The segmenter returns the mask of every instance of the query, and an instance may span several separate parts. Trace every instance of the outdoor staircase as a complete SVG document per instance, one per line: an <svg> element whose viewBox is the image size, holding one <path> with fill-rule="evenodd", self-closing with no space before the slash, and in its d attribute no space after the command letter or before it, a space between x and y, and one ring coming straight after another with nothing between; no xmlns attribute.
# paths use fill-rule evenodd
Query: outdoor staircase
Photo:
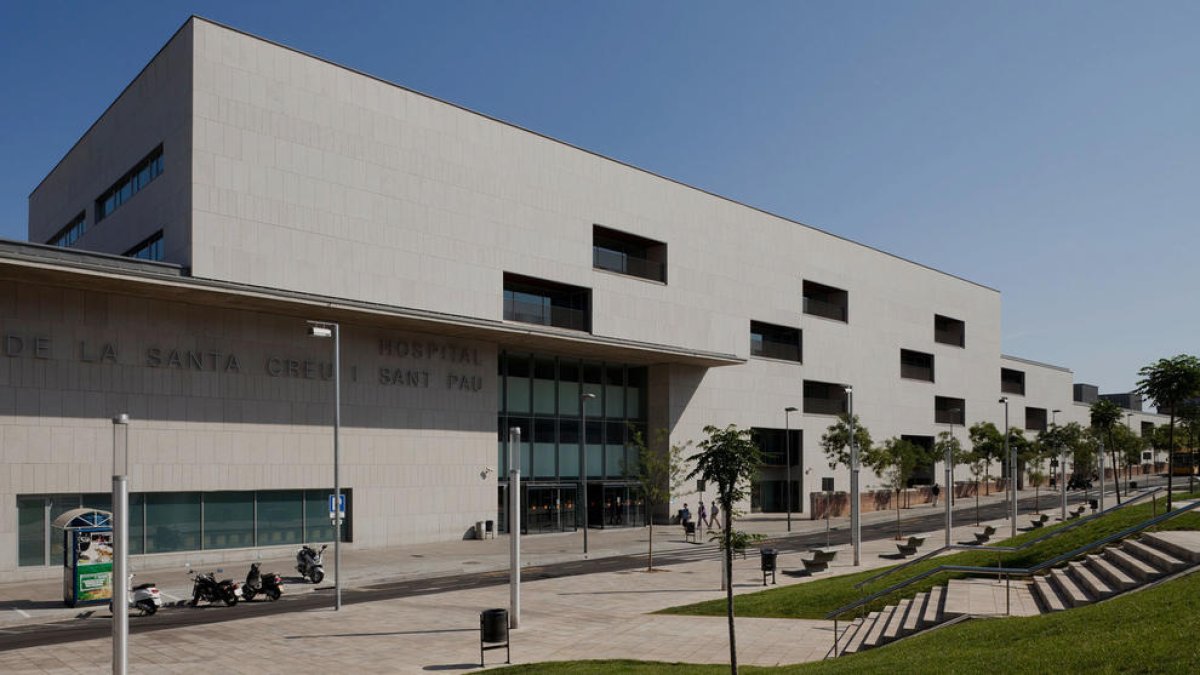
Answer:
<svg viewBox="0 0 1200 675"><path fill-rule="evenodd" d="M1138 538L1124 539L1119 545L1106 548L1099 555L1091 554L1028 580L1013 580L1012 585L1032 594L1039 614L1060 611L1093 603L1139 587L1188 568L1200 565L1200 531L1178 531L1155 533L1144 533ZM969 584L951 582L851 621L839 638L838 654L849 654L880 646L904 637L970 614L968 601L962 594L969 592ZM980 616L1003 616L1002 606L999 612Z"/></svg>

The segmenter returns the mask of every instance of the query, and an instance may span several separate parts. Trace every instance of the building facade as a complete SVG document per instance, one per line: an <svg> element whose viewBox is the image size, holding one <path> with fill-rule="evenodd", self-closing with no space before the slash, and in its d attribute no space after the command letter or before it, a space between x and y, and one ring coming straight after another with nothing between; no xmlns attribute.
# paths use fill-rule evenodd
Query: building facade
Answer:
<svg viewBox="0 0 1200 675"><path fill-rule="evenodd" d="M585 501L593 526L630 526L647 517L630 474L633 434L679 443L701 439L705 424L756 428L768 458L748 507L768 511L785 509L789 472L793 508L803 513L814 490L847 488L847 472L830 468L819 447L820 435L850 403L876 439L900 435L921 442L982 420L1004 423L999 396L1009 396L1010 424L1037 431L1051 418L1086 423L1086 406L1073 404L1071 371L1000 354L1000 292L615 161L209 21L193 17L181 28L29 196L29 244L6 244L0 252L0 329L6 341L6 408L0 410L7 474L0 474L0 535L20 544L0 554L0 568L34 576L53 570L55 537L46 520L70 506L106 504L112 414L131 414L131 485L141 512L140 551L158 561L207 559L332 537L323 500L331 488L332 345L306 336L305 320L338 321L342 328L343 482L351 497L350 545L373 548L464 537L477 521L498 519L510 427L520 427L526 522L531 532L574 529Z"/></svg>

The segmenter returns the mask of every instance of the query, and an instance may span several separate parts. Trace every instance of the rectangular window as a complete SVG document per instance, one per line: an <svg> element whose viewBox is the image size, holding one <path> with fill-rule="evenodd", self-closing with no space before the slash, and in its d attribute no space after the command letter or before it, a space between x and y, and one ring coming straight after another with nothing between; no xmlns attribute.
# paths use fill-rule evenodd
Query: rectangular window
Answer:
<svg viewBox="0 0 1200 675"><path fill-rule="evenodd" d="M1140 424L1140 435L1144 438L1148 437L1153 434L1155 426L1152 422L1142 421Z"/></svg>
<svg viewBox="0 0 1200 675"><path fill-rule="evenodd" d="M935 315L934 320L934 335L935 341L939 343L961 347L965 347L965 324L963 321L940 315Z"/></svg>
<svg viewBox="0 0 1200 675"><path fill-rule="evenodd" d="M160 230L153 235L127 251L122 255L129 257L146 260L161 261L164 259L163 241L163 230Z"/></svg>
<svg viewBox="0 0 1200 675"><path fill-rule="evenodd" d="M804 380L804 402L803 409L805 414L839 415L847 412L848 406L848 396L846 390L846 385L816 381Z"/></svg>
<svg viewBox="0 0 1200 675"><path fill-rule="evenodd" d="M902 378L934 382L934 355L910 350L900 349L900 374Z"/></svg>
<svg viewBox="0 0 1200 675"><path fill-rule="evenodd" d="M1046 430L1047 426L1047 410L1043 408L1026 407L1025 412L1025 430L1041 432Z"/></svg>
<svg viewBox="0 0 1200 675"><path fill-rule="evenodd" d="M848 322L848 291L805 280L803 284L803 299L804 313L843 322Z"/></svg>
<svg viewBox="0 0 1200 675"><path fill-rule="evenodd" d="M46 501L45 497L19 497L17 501L18 519L18 565L23 566L35 566L46 565L47 546L46 537L47 524ZM59 530L58 536L62 536Z"/></svg>
<svg viewBox="0 0 1200 675"><path fill-rule="evenodd" d="M158 553L193 550L201 548L201 507L200 492L182 492L178 493L148 493L145 505L146 513L146 553Z"/></svg>
<svg viewBox="0 0 1200 675"><path fill-rule="evenodd" d="M305 534L305 542L332 542L334 538L334 531L329 515L329 496L333 494L332 488L327 490L304 490ZM348 528L349 513L351 506L351 500L347 490L343 489L341 494L345 495L347 513L347 523L343 526Z"/></svg>
<svg viewBox="0 0 1200 675"><path fill-rule="evenodd" d="M1025 395L1025 372L1002 367L1001 372L1001 389L1002 393L1021 395Z"/></svg>
<svg viewBox="0 0 1200 675"><path fill-rule="evenodd" d="M798 329L755 321L751 321L751 355L793 361L802 363L802 332Z"/></svg>
<svg viewBox="0 0 1200 675"><path fill-rule="evenodd" d="M261 492L257 494L258 532L258 546L298 544L303 541L303 525L304 507L302 490L279 491Z"/></svg>
<svg viewBox="0 0 1200 675"><path fill-rule="evenodd" d="M143 189L163 172L163 149L160 145L95 200L95 221L99 222L129 200L134 194Z"/></svg>
<svg viewBox="0 0 1200 675"><path fill-rule="evenodd" d="M72 247L87 230L86 217L85 212L81 212L74 219L46 242L50 246Z"/></svg>
<svg viewBox="0 0 1200 675"><path fill-rule="evenodd" d="M802 441L802 431L798 429L760 428L754 427L752 431L755 439L762 453L764 466L787 466L790 433L790 447L791 465L797 468L800 464Z"/></svg>
<svg viewBox="0 0 1200 675"><path fill-rule="evenodd" d="M505 320L583 331L591 331L590 289L507 273L505 273L503 296L504 301L503 316Z"/></svg>
<svg viewBox="0 0 1200 675"><path fill-rule="evenodd" d="M593 268L665 283L667 279L667 249L666 244L634 235L614 230L598 225L593 225Z"/></svg>
<svg viewBox="0 0 1200 675"><path fill-rule="evenodd" d="M965 425L965 399L935 396L935 423L942 424L950 424Z"/></svg>
<svg viewBox="0 0 1200 675"><path fill-rule="evenodd" d="M251 490L243 492L216 492L205 494L203 500L204 522L204 549L212 549L250 547L254 545L254 494Z"/></svg>

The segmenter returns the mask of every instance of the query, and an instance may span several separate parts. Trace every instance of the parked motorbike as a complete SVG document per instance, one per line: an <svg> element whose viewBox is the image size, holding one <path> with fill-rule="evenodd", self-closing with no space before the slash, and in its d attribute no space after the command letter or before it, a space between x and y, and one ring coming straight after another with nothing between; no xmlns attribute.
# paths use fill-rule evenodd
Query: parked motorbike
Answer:
<svg viewBox="0 0 1200 675"><path fill-rule="evenodd" d="M302 577L306 578L314 584L320 583L324 579L323 561L323 553L329 545L326 544L318 551L309 546L305 545L297 552L296 559L297 564L296 568Z"/></svg>
<svg viewBox="0 0 1200 675"><path fill-rule="evenodd" d="M282 580L280 576L272 572L260 573L260 563L252 563L250 570L242 587L243 600L250 601L257 595L261 593L273 601L279 599L282 593Z"/></svg>
<svg viewBox="0 0 1200 675"><path fill-rule="evenodd" d="M228 607L236 604L242 595L241 587L231 579L225 579L218 582L215 578L214 573L198 574L189 569L188 575L193 577L193 597L189 604L195 608L201 599L211 603L224 602ZM218 569L215 573L222 573L223 569Z"/></svg>
<svg viewBox="0 0 1200 675"><path fill-rule="evenodd" d="M146 616L153 615L163 603L159 589L151 582L133 586L134 574L129 574L129 591L127 595L127 607L138 609L141 615ZM110 611L114 605L110 601L109 605Z"/></svg>

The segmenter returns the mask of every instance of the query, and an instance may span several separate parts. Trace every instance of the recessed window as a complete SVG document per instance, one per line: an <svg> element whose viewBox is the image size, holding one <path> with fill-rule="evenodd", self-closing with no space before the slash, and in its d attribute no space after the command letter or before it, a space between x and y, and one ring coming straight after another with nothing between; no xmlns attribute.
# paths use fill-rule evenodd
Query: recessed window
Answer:
<svg viewBox="0 0 1200 675"><path fill-rule="evenodd" d="M123 255L134 258L155 261L161 261L164 259L163 240L163 231L159 230L158 232L127 251Z"/></svg>
<svg viewBox="0 0 1200 675"><path fill-rule="evenodd" d="M934 382L934 355L910 350L900 349L900 374L902 378L920 380Z"/></svg>
<svg viewBox="0 0 1200 675"><path fill-rule="evenodd" d="M846 391L846 385L841 384L806 380L804 384L804 400L803 409L805 414L816 414L839 415L848 412L848 395Z"/></svg>
<svg viewBox="0 0 1200 675"><path fill-rule="evenodd" d="M1025 430L1041 432L1046 430L1047 426L1047 410L1043 408L1026 407L1025 412Z"/></svg>
<svg viewBox="0 0 1200 675"><path fill-rule="evenodd" d="M1140 435L1144 438L1149 437L1154 431L1155 426L1152 422L1142 421L1140 424Z"/></svg>
<svg viewBox="0 0 1200 675"><path fill-rule="evenodd" d="M965 347L965 324L963 321L940 315L935 315L934 320L934 334L935 342L950 345L961 347Z"/></svg>
<svg viewBox="0 0 1200 675"><path fill-rule="evenodd" d="M965 399L935 396L935 423L942 424L952 424L965 425L965 409L966 411Z"/></svg>
<svg viewBox="0 0 1200 675"><path fill-rule="evenodd" d="M802 361L802 335L800 329L759 322L751 320L751 355L800 362Z"/></svg>
<svg viewBox="0 0 1200 675"><path fill-rule="evenodd" d="M505 320L583 331L591 331L590 289L508 273L504 273L504 303L503 316Z"/></svg>
<svg viewBox="0 0 1200 675"><path fill-rule="evenodd" d="M1025 395L1025 372L1013 369L1001 368L1001 389L1002 393L1021 395Z"/></svg>
<svg viewBox="0 0 1200 675"><path fill-rule="evenodd" d="M98 222L109 215L163 173L164 166L162 145L160 145L95 200L95 220Z"/></svg>
<svg viewBox="0 0 1200 675"><path fill-rule="evenodd" d="M593 268L665 283L667 279L667 247L664 243L597 225L593 225Z"/></svg>
<svg viewBox="0 0 1200 675"><path fill-rule="evenodd" d="M805 280L803 284L803 297L804 313L843 322L848 322L848 291Z"/></svg>
<svg viewBox="0 0 1200 675"><path fill-rule="evenodd" d="M81 212L73 220L47 241L47 244L52 246L69 247L74 245L87 229L85 213Z"/></svg>
<svg viewBox="0 0 1200 675"><path fill-rule="evenodd" d="M786 466L787 462L789 441L788 434L790 434L790 453L792 466L797 466L801 463L802 431L798 429L768 428L753 427L752 432L761 452L764 466Z"/></svg>

